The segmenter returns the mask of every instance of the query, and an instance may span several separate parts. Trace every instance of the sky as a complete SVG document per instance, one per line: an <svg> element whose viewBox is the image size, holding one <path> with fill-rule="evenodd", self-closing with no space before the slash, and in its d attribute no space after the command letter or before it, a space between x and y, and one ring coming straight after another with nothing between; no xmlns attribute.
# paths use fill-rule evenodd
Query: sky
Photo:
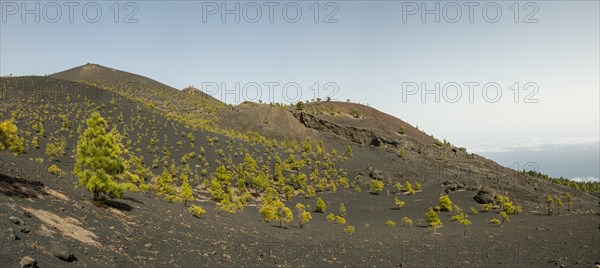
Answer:
<svg viewBox="0 0 600 268"><path fill-rule="evenodd" d="M478 2L410 1L254 1L136 1L54 2L1 0L2 20L0 24L0 75L50 74L90 62L146 76L177 88L192 85L228 103L238 103L242 101L289 102L330 97L335 100L359 102L396 116L439 138L517 169L531 166L552 176L596 180L600 177L600 6L599 1Z"/></svg>

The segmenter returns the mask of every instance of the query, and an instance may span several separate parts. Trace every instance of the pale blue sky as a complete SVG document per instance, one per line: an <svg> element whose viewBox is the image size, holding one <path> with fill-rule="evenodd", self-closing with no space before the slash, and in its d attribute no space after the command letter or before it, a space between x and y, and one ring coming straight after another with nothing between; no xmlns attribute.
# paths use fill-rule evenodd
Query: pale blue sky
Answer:
<svg viewBox="0 0 600 268"><path fill-rule="evenodd" d="M113 1L97 2L103 14L97 23L85 22L95 15L92 8L85 19L82 15L83 2L74 8L73 23L69 22L67 6L58 1L63 13L56 23L47 22L54 17L54 6L48 6L37 24L30 14L21 22L21 2L2 1L2 21L0 31L0 75L48 74L91 62L147 76L180 89L190 84L200 87L206 82L224 83L232 90L236 83L297 82L303 89L302 99L315 98L309 87L317 81L321 87L328 82L334 82L340 87L334 98L364 103L405 120L438 137L503 162L523 160L524 156L535 158L527 161L539 162L540 169L554 176L579 177L599 177L599 90L600 26L598 1L561 1L537 2L525 9L525 2L520 2L518 23L514 23L514 1L498 1L502 15L497 23L486 22L482 14L483 1L474 9L473 22L469 22L465 2L458 2L464 15L456 24L444 21L454 15L452 7L448 6L448 15L435 24L433 15L427 15L423 24L418 13L402 21L403 7L413 2L387 1L344 1L324 9L326 2L320 2L319 24L314 22L314 1L278 2L271 24L268 20L268 8L264 2L256 2L263 14L258 23L247 23L242 16L240 23L235 23L233 15L228 15L226 23L222 23L218 13L203 20L203 2L187 1L158 1L132 2L139 8L133 17L138 23L123 23L124 18L134 7L124 10L125 2L120 2L119 24L114 22ZM469 102L466 87L458 103L435 102L432 94L423 103L420 95L407 96L403 103L402 84L409 82L424 83L429 90L436 84L475 82L482 84L495 82L502 87L502 95L497 103L485 102L480 86L475 89L473 103ZM298 23L288 23L282 15L282 5L296 2L303 13ZM523 103L526 93L522 88L526 82L535 82L539 89L534 97L539 103ZM561 147L569 148L576 160L561 166ZM521 87L519 102L514 103L511 87L517 81ZM339 8L333 17L338 23L322 23L326 15L333 11ZM577 160L577 148L590 148L598 148L580 156L586 159ZM537 23L522 23L534 9ZM550 161L533 152L548 150ZM280 87L273 101L284 101ZM439 2L443 8L447 2L427 1L428 8ZM253 6L247 6L248 16L253 17ZM12 3L17 3L20 9L13 13ZM43 14L47 2L39 2ZM229 94L224 102L236 102ZM236 1L227 1L226 5L233 7ZM263 100L269 100L264 87ZM30 9L36 1L27 1ZM249 2L239 2L241 9Z"/></svg>

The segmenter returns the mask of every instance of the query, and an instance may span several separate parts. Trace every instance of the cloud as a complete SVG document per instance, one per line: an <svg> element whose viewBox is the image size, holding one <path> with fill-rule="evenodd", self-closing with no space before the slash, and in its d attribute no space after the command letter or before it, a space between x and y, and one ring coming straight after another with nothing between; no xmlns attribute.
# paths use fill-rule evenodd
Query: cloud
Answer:
<svg viewBox="0 0 600 268"><path fill-rule="evenodd" d="M600 178L592 177L593 176L590 176L586 177L577 177L569 179L578 182L600 182Z"/></svg>
<svg viewBox="0 0 600 268"><path fill-rule="evenodd" d="M535 140L525 141L507 144L508 143L485 143L477 145L468 150L477 153L497 153L525 151L543 151L559 147L582 146L587 146L600 147L600 137L581 137L579 138L569 138L547 141Z"/></svg>

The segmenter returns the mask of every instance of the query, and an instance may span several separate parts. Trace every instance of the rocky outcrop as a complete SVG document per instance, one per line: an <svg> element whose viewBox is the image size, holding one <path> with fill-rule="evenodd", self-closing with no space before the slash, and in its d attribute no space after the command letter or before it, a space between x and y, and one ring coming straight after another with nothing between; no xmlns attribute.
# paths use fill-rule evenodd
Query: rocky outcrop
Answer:
<svg viewBox="0 0 600 268"><path fill-rule="evenodd" d="M371 145L379 147L385 144L397 147L401 144L399 141L380 135L371 130L358 128L350 126L344 126L330 122L308 113L304 112L300 112L293 114L304 126L321 131L327 131L362 145Z"/></svg>
<svg viewBox="0 0 600 268"><path fill-rule="evenodd" d="M28 256L24 256L20 261L20 267L23 268L32 268L37 267L37 263L36 260Z"/></svg>

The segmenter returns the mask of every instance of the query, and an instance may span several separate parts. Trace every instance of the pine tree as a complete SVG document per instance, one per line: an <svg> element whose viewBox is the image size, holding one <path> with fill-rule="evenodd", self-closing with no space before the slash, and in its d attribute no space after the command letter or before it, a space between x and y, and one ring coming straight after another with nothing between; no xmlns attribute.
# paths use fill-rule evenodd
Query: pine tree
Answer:
<svg viewBox="0 0 600 268"><path fill-rule="evenodd" d="M412 184L408 181L406 181L404 190L410 194L411 195L415 195L416 191L413 189Z"/></svg>
<svg viewBox="0 0 600 268"><path fill-rule="evenodd" d="M79 178L81 185L93 195L94 200L99 200L102 194L112 198L117 198L121 197L124 191L124 186L112 179L124 172L124 160L121 156L121 151L114 135L106 132L107 122L98 112L94 112L87 121L87 128L79 139L75 159L75 165L74 172Z"/></svg>
<svg viewBox="0 0 600 268"><path fill-rule="evenodd" d="M278 227L283 228L284 224L286 224L292 221L293 221L293 214L291 210L287 207L283 206L279 209L278 213L279 213L280 226Z"/></svg>
<svg viewBox="0 0 600 268"><path fill-rule="evenodd" d="M439 201L441 211L452 211L453 209L453 204L448 195L447 195L440 196Z"/></svg>
<svg viewBox="0 0 600 268"><path fill-rule="evenodd" d="M346 208L344 204L345 203L340 203L339 211L339 215L343 217L347 216L346 215Z"/></svg>
<svg viewBox="0 0 600 268"><path fill-rule="evenodd" d="M160 196L165 195L168 197L174 194L175 193L175 189L173 185L173 181L172 176L167 169L163 169L163 170L162 174L154 179L153 184L153 188L157 195Z"/></svg>
<svg viewBox="0 0 600 268"><path fill-rule="evenodd" d="M548 194L546 201L547 205L548 205L547 209L548 213L548 215L551 215L553 211L553 205L554 199L549 195Z"/></svg>
<svg viewBox="0 0 600 268"><path fill-rule="evenodd" d="M298 218L300 222L299 224L299 228L302 229L306 223L308 223L312 217L310 213L311 212L306 211L306 207L302 204L301 203L297 203L295 207L296 207L298 214Z"/></svg>
<svg viewBox="0 0 600 268"><path fill-rule="evenodd" d="M308 153L312 152L312 145L309 139L307 139L303 145L302 147L302 151Z"/></svg>
<svg viewBox="0 0 600 268"><path fill-rule="evenodd" d="M509 221L509 217L507 213L503 211L500 212L500 217L502 221L501 225L505 224L504 223Z"/></svg>
<svg viewBox="0 0 600 268"><path fill-rule="evenodd" d="M560 214L560 208L564 205L562 200L560 196L559 196L554 200L556 200L557 208L557 214Z"/></svg>
<svg viewBox="0 0 600 268"><path fill-rule="evenodd" d="M345 156L349 157L353 156L353 151L351 147L349 146L351 145L348 145L345 155Z"/></svg>
<svg viewBox="0 0 600 268"><path fill-rule="evenodd" d="M564 195L566 196L567 204L567 209L570 214L572 207L572 197L570 193L568 192Z"/></svg>
<svg viewBox="0 0 600 268"><path fill-rule="evenodd" d="M434 209L430 207L428 211L426 212L425 217L428 223L428 226L434 229L434 233L436 233L436 229L439 227L442 227L443 225L441 221L437 212L433 210Z"/></svg>
<svg viewBox="0 0 600 268"><path fill-rule="evenodd" d="M231 174L227 170L223 164L216 169L215 176L211 179L209 191L217 201L222 201L224 198L224 194L228 193L228 190L231 183Z"/></svg>
<svg viewBox="0 0 600 268"><path fill-rule="evenodd" d="M317 212L324 213L326 209L326 205L322 198L320 197L318 197L316 203L316 207L315 212Z"/></svg>
<svg viewBox="0 0 600 268"><path fill-rule="evenodd" d="M181 179L182 183L179 195L180 200L183 201L185 206L187 206L187 201L193 201L194 199L192 189L189 184L188 177L185 173L181 173Z"/></svg>

